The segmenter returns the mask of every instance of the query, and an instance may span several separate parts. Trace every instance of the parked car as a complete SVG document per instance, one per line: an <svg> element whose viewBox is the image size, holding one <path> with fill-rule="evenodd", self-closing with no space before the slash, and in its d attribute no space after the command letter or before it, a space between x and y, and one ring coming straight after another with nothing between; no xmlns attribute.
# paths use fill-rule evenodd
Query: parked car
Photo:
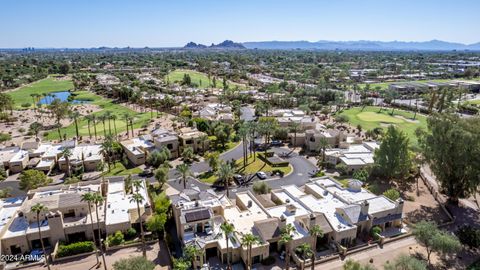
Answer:
<svg viewBox="0 0 480 270"><path fill-rule="evenodd" d="M146 169L144 170L140 173L139 174L140 177L152 177L154 175L153 171L149 169Z"/></svg>
<svg viewBox="0 0 480 270"><path fill-rule="evenodd" d="M269 144L272 146L276 147L283 146L283 142L279 140L274 140Z"/></svg>
<svg viewBox="0 0 480 270"><path fill-rule="evenodd" d="M265 172L260 171L256 173L256 175L258 178L263 180L267 178L267 176Z"/></svg>
<svg viewBox="0 0 480 270"><path fill-rule="evenodd" d="M243 183L244 179L242 175L238 174L235 174L234 177L233 177L236 182L240 184Z"/></svg>

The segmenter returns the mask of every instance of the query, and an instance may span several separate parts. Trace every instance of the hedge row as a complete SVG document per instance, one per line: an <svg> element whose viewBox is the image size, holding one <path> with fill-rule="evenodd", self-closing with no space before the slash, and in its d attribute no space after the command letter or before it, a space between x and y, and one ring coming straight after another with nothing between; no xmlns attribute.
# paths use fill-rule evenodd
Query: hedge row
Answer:
<svg viewBox="0 0 480 270"><path fill-rule="evenodd" d="M90 252L95 250L95 246L93 242L91 241L85 241L83 242L79 242L66 245L59 245L57 253L57 257L65 257Z"/></svg>

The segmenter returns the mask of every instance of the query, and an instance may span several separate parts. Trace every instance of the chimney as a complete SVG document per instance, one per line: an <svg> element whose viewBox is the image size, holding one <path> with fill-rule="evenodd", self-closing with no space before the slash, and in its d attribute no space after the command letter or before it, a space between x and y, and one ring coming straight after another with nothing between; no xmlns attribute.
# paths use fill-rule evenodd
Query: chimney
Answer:
<svg viewBox="0 0 480 270"><path fill-rule="evenodd" d="M286 226L286 216L283 214L282 214L279 220L278 226L280 230L283 230Z"/></svg>
<svg viewBox="0 0 480 270"><path fill-rule="evenodd" d="M315 227L314 226L316 222L316 217L312 212L309 216L309 228Z"/></svg>
<svg viewBox="0 0 480 270"><path fill-rule="evenodd" d="M364 215L368 215L369 206L369 202L366 200L364 200L361 205L361 213Z"/></svg>

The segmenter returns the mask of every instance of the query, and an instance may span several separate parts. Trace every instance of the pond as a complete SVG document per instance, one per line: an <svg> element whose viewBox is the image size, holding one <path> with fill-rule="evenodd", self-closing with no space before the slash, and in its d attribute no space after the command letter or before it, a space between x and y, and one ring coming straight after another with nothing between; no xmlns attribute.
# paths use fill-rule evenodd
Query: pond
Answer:
<svg viewBox="0 0 480 270"><path fill-rule="evenodd" d="M49 94L52 96L48 96L43 98L38 103L44 105L42 104L48 105L52 103L54 99L59 99L63 102L67 101L71 103L76 104L88 103L88 101L78 100L72 99L74 100L69 100L69 98L71 95L72 94L68 91L61 91L59 92L53 92Z"/></svg>

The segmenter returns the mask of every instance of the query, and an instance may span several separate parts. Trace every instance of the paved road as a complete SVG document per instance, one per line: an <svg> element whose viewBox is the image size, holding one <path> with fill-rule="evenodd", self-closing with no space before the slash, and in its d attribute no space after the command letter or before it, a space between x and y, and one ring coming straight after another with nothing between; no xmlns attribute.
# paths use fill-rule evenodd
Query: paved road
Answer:
<svg viewBox="0 0 480 270"><path fill-rule="evenodd" d="M317 167L304 157L301 156L296 153L291 153L290 157L287 159L293 168L292 173L282 178L278 178L262 180L254 177L252 182L250 182L248 186L231 187L231 196L234 196L234 193L248 190L252 188L253 182L258 181L266 181L271 188L278 188L284 185L289 185L294 184L300 186L305 184L310 178L312 173L314 173ZM219 157L223 160L228 161L232 159L236 160L242 158L242 148L241 144L228 152L224 153ZM172 179L167 183L177 190L183 190L183 183L178 179L178 175L173 168L170 172L170 178ZM212 187L211 186L190 177L186 187L197 187L203 190L205 190ZM192 164L192 171L195 173L201 173L209 170L210 168L206 162L200 162ZM290 152L290 149L286 148L272 148L271 150L277 154L286 153ZM155 181L153 178L151 181ZM216 191L221 191L221 189Z"/></svg>

